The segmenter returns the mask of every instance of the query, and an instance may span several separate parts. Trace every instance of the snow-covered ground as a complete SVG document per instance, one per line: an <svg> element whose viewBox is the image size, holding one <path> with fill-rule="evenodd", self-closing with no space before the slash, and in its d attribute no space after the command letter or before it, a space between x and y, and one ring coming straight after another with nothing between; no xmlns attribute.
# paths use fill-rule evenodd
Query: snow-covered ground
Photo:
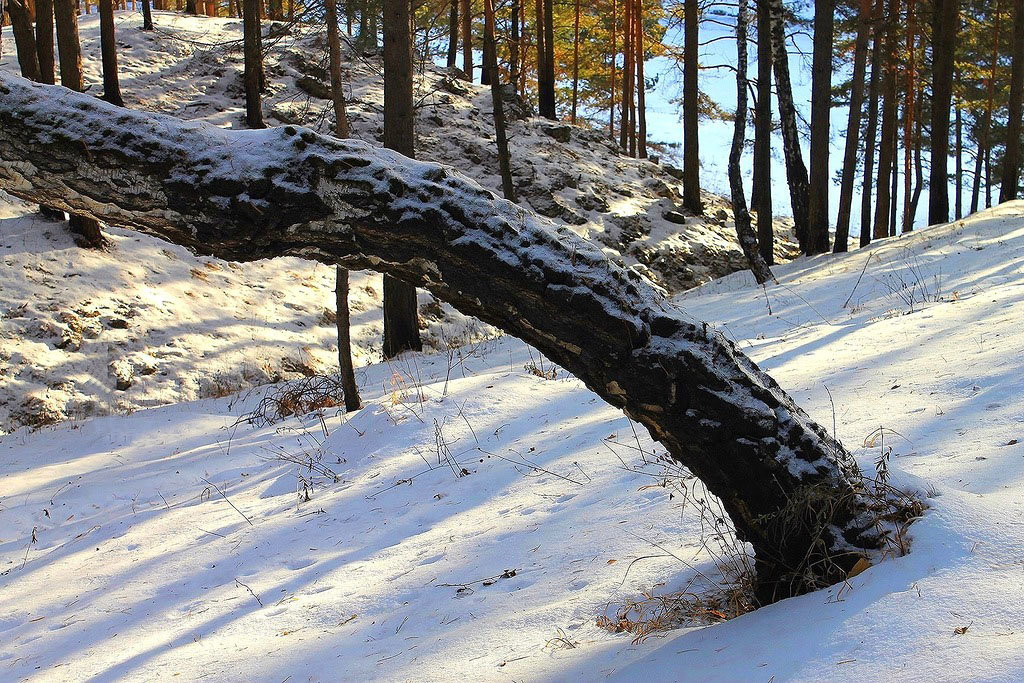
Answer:
<svg viewBox="0 0 1024 683"><path fill-rule="evenodd" d="M0 195L0 434L23 425L37 425L215 396L312 371L325 372L336 366L333 269L289 259L246 265L195 257L184 250L147 237L109 229L113 249L102 254L75 248L63 224L42 219L34 208ZM527 118L512 120L513 166L524 203L600 242L610 256L643 268L663 286L676 291L745 266L721 198L707 194L708 219L685 216L679 208L679 181L664 166L620 156L600 132ZM230 127L244 126L240 21L155 12L157 32L142 32L139 13L116 13L121 83L127 106ZM451 164L491 189L499 189L488 89L464 83L426 64L418 83L417 155ZM328 132L334 124L330 100L324 99L323 36L302 26L266 41L269 88L265 102L269 124L300 122ZM372 141L381 139L383 94L379 58L349 53L344 70L353 136ZM381 276L355 272L351 291L356 365L381 360ZM422 294L420 301L425 343L435 350L488 337L493 331ZM98 16L90 15L80 20L87 90L101 91ZM17 70L16 57L9 48L0 60L0 69ZM776 247L779 258L793 255L792 244L781 238ZM14 45L7 26L3 45Z"/></svg>
<svg viewBox="0 0 1024 683"><path fill-rule="evenodd" d="M261 396L231 396L13 433L0 439L0 678L40 680L194 678L222 680L447 680L460 675L482 680L1020 680L1024 675L1024 361L1024 201L847 254L803 259L777 269L780 284L758 289L740 272L686 294L676 303L732 338L856 453L866 470L889 448L894 483L922 492L930 508L912 528L911 554L886 560L835 588L778 603L720 624L690 624L640 641L599 628L597 619L649 591L658 597L685 588L696 575L719 576L702 542L698 513L658 484L657 445L571 377L544 378L526 368L548 364L518 340L504 338L366 368L361 380L366 406L348 417L333 410L258 428L236 422Z"/></svg>

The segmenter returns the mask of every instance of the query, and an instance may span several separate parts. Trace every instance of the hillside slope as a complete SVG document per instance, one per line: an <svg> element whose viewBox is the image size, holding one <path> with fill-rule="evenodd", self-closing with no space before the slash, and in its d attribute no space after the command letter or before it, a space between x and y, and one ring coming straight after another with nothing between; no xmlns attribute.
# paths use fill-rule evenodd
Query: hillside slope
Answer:
<svg viewBox="0 0 1024 683"><path fill-rule="evenodd" d="M779 283L762 290L741 272L688 293L676 303L734 339L820 422L831 426L869 472L884 454L894 484L919 492L930 508L911 529L912 552L873 566L841 586L796 598L714 625L692 622L639 643L600 628L597 619L642 596L712 589L722 576L709 553L699 514L676 495L684 484L693 498L705 498L698 483L658 466L659 447L575 380L561 375L519 341L503 339L366 368L367 406L350 416L329 411L258 428L237 421L262 395L214 399L11 434L0 440L0 669L5 677L33 680L212 678L219 680L447 680L469 674L476 680L776 681L955 680L1016 681L1024 677L1024 412L1020 398L1024 389L1024 201L843 255L818 257L779 267Z"/></svg>
<svg viewBox="0 0 1024 683"><path fill-rule="evenodd" d="M61 223L45 221L30 207L0 194L0 428L4 431L212 396L302 374L331 372L337 366L333 327L334 271L290 258L252 265L198 258L153 238L110 229L113 246L109 253L77 250ZM721 198L706 194L708 219L688 217L678 208L679 183L670 167L623 157L597 132L527 117L511 121L514 172L526 205L602 243L609 256L638 267L671 292L690 287L745 266ZM232 127L243 126L241 21L156 12L156 32L141 32L137 13L117 13L121 83L127 106ZM451 164L491 189L499 189L488 90L462 82L426 64L417 84L418 156ZM323 65L324 37L301 26L267 40L269 89L265 100L269 123L302 123L329 132L334 124ZM383 134L380 58L349 52L345 72L353 136L378 142ZM374 274L356 273L351 284L356 365L381 360L381 279ZM427 346L438 350L493 335L494 331L421 294L421 314ZM92 93L101 90L98 20L92 14L80 20L87 84ZM779 258L793 257L793 244L781 238L777 245ZM13 53L0 58L0 68L17 69Z"/></svg>

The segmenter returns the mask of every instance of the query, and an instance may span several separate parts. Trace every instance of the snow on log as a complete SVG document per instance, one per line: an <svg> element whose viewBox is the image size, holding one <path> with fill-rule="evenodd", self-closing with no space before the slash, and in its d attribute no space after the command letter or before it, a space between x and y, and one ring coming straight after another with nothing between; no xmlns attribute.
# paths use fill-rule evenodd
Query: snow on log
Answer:
<svg viewBox="0 0 1024 683"><path fill-rule="evenodd" d="M363 142L326 137L298 126L238 131L115 107L87 95L0 74L0 188L24 199L155 235L205 254L239 262L287 255L383 272L430 290L441 299L532 344L646 429L722 500L739 534L755 548L759 593L764 602L840 581L857 559L880 546L854 462L842 446L811 420L776 383L718 333L673 307L640 275L609 262L595 245L491 193L448 167L413 160Z"/></svg>

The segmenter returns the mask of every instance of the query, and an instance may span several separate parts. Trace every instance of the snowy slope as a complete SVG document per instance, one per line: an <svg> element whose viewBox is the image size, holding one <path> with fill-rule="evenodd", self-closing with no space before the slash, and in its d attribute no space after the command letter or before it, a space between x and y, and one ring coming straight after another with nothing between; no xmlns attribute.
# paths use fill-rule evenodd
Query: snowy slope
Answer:
<svg viewBox="0 0 1024 683"><path fill-rule="evenodd" d="M157 240L110 229L113 247L108 254L77 250L61 224L43 220L32 207L0 195L0 434L23 425L38 425L208 397L308 372L328 372L335 366L333 270L291 259L243 265L196 257ZM642 266L661 285L676 291L745 266L721 198L706 194L709 219L687 217L678 212L679 182L661 165L622 157L596 132L528 118L512 121L514 168L526 204L601 242L611 257ZM244 120L239 21L156 12L157 32L142 32L138 13L116 13L121 83L127 106L238 128ZM499 189L488 89L466 84L428 66L418 81L418 156L453 164L491 189ZM329 132L334 124L330 101L307 93L324 88L323 37L302 27L267 40L269 89L265 102L269 123L300 122ZM354 137L379 141L383 97L379 58L350 53L344 69ZM381 360L381 276L358 272L351 282L356 365ZM440 349L492 335L494 331L421 294L421 315L427 347ZM94 14L80 19L88 91L101 91L98 19ZM792 243L781 239L776 247L780 258L793 256ZM17 69L15 55L8 50L0 61L0 68ZM4 45L13 45L8 26Z"/></svg>
<svg viewBox="0 0 1024 683"><path fill-rule="evenodd" d="M542 361L520 342L504 338L444 354L413 356L365 370L366 408L348 417L331 411L260 428L234 424L260 397L225 397L10 434L0 444L0 678L41 680L195 678L223 680L447 680L457 675L483 680L963 680L1016 681L1024 675L1024 411L1020 398L1024 382L1024 201L850 253L806 259L778 268L780 283L761 291L742 272L688 293L677 303L734 338L823 424L832 425L867 469L889 447L894 483L921 491L931 508L912 528L913 552L870 568L841 587L793 599L714 625L692 624L634 644L631 635L608 633L596 621L646 590L664 596L718 570L702 549L698 515L657 483L657 446L572 378L545 379L525 369Z"/></svg>

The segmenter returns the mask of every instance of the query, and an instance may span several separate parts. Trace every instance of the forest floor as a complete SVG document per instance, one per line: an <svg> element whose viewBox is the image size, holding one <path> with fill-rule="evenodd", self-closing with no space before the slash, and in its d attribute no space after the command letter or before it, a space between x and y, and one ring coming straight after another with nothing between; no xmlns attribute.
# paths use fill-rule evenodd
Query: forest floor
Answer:
<svg viewBox="0 0 1024 683"><path fill-rule="evenodd" d="M711 323L760 363L820 422L835 431L869 473L884 455L893 484L917 492L929 506L911 529L911 553L873 566L843 584L717 623L724 604L705 611L674 600L683 590L712 598L730 589L695 499L705 499L699 483L665 464L662 449L621 415L525 345L507 337L472 344L439 354L407 355L362 373L365 408L348 415L332 409L259 427L238 420L281 387L41 428L20 429L0 440L0 679L79 680L1020 680L1024 676L1024 201L857 250L796 261L776 268L779 284L757 289L746 272L714 281L675 300L691 316ZM601 626L633 604L635 620L677 627L634 640L634 633L614 633ZM660 607L684 604L683 614L660 615Z"/></svg>
<svg viewBox="0 0 1024 683"><path fill-rule="evenodd" d="M64 223L43 220L34 208L0 195L0 435L13 429L216 396L284 378L329 371L337 365L334 324L334 269L290 258L244 265L195 256L161 241L115 229L107 230L113 247L105 253L76 249ZM520 108L510 107L514 173L524 204L598 242L610 258L641 269L669 291L678 291L745 267L723 199L706 193L707 217L691 216L679 207L680 181L668 165L623 157L600 131L532 118ZM155 32L142 32L138 13L116 14L121 83L127 106L235 128L244 126L240 21L157 12ZM450 164L493 191L499 188L489 89L458 80L445 71L423 63L417 83L417 156ZM300 26L266 41L269 88L264 100L269 124L300 123L328 133L334 126L321 33ZM382 135L382 90L380 57L348 52L343 69L353 137L378 142ZM363 272L352 274L353 343L356 366L381 360L381 276ZM423 293L419 302L427 348L439 349L492 337L494 332ZM101 91L98 20L93 14L80 20L88 92ZM777 223L777 256L794 256L786 220ZM0 59L0 69L17 70L16 57L10 49ZM14 45L8 26L4 45Z"/></svg>

